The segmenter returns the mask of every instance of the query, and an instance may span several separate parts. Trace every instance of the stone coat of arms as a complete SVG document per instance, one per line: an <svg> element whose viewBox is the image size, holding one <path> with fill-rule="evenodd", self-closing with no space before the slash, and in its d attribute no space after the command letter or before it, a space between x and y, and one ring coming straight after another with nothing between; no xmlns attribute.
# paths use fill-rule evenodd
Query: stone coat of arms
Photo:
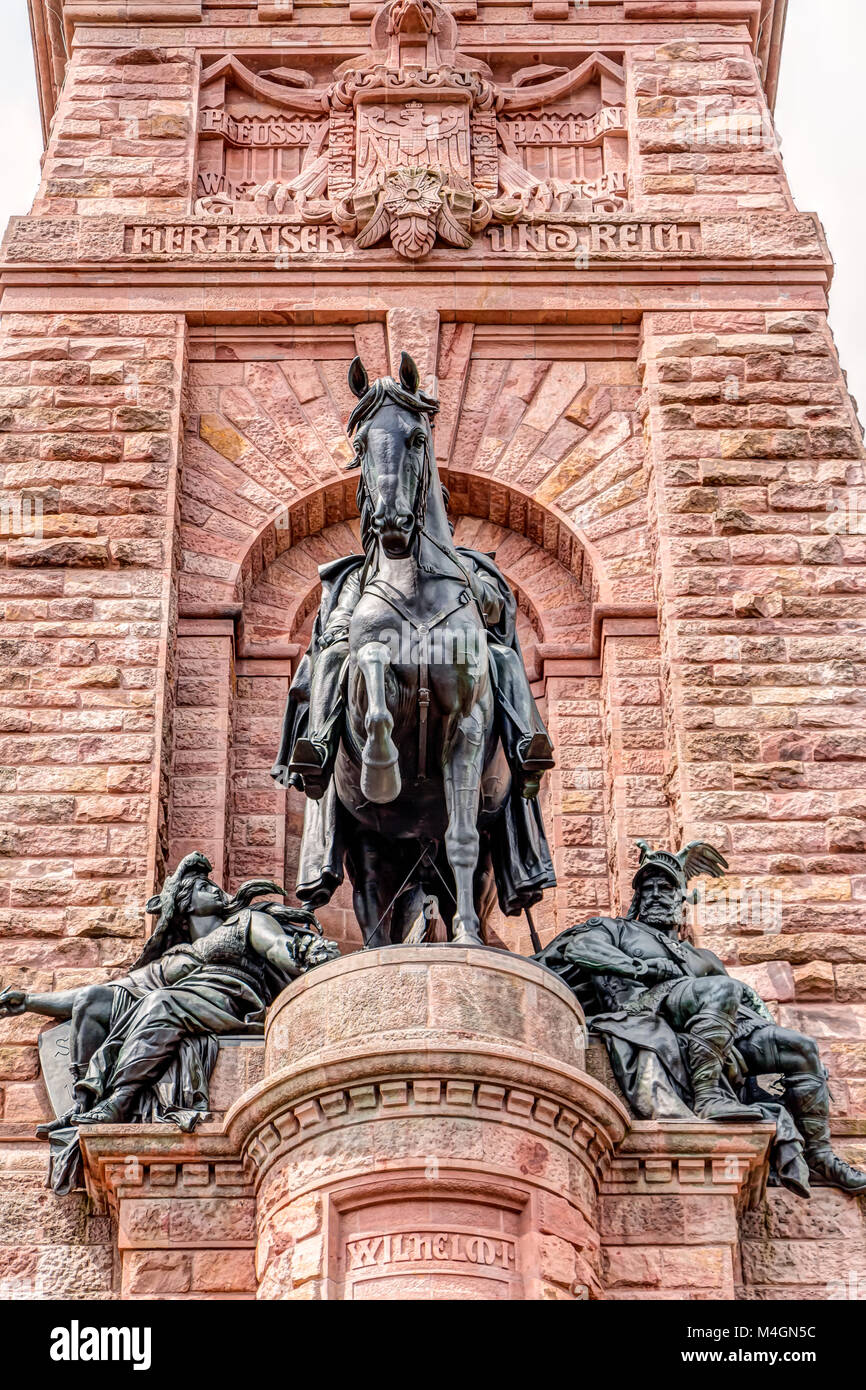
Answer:
<svg viewBox="0 0 866 1390"><path fill-rule="evenodd" d="M615 211L627 206L627 153L622 69L602 54L593 54L573 69L536 65L511 74L508 85L496 81L487 63L458 49L458 26L451 12L435 0L389 0L372 20L370 52L340 65L328 87L314 88L308 75L284 68L256 74L236 58L224 59L203 73L202 88L227 75L267 111L274 129L285 132L292 117L311 133L297 172L256 181L254 176L232 186L218 172L200 176L199 212L232 215L252 202L259 212L293 216L307 223L335 223L363 249L389 241L398 254L413 261L423 257L439 242L466 249L490 222L592 211ZM222 121L210 109L202 126L211 142L229 129L236 146L244 120ZM261 117L257 129L268 130Z"/></svg>

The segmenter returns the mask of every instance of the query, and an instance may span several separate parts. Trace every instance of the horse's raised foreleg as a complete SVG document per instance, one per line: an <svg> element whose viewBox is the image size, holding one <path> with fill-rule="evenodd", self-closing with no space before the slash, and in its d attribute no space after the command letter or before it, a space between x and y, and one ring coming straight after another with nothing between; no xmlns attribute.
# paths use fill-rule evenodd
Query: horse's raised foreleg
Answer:
<svg viewBox="0 0 866 1390"><path fill-rule="evenodd" d="M391 737L394 721L387 704L385 674L390 664L390 652L384 643L372 641L362 647L358 653L358 666L365 683L367 695L367 708L365 723L367 737L362 757L361 790L366 799L375 804L386 804L395 801L401 790L401 776L398 761L398 751Z"/></svg>
<svg viewBox="0 0 866 1390"><path fill-rule="evenodd" d="M474 900L474 883L480 848L480 838L477 825L486 736L485 723L482 709L477 706L459 720L456 736L447 749L443 769L448 819L445 841L446 852L455 882L457 907L452 924L452 942L456 944L482 944L481 927Z"/></svg>

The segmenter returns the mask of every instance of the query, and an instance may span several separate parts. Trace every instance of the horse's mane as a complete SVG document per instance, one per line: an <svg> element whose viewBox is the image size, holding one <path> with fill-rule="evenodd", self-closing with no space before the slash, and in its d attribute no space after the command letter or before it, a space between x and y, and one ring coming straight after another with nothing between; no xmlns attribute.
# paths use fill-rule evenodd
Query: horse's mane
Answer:
<svg viewBox="0 0 866 1390"><path fill-rule="evenodd" d="M346 430L350 436L385 403L390 402L414 412L427 416L431 424L440 407L439 401L423 392L412 393L406 390L392 377L384 377L378 379L371 384L351 413Z"/></svg>

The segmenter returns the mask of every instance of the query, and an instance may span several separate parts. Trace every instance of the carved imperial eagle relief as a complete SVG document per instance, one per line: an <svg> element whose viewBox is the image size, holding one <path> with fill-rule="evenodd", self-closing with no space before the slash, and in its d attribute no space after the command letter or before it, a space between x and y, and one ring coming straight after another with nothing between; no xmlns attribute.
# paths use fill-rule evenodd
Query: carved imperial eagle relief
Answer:
<svg viewBox="0 0 866 1390"><path fill-rule="evenodd" d="M438 242L465 249L489 223L575 218L594 211L613 212L628 208L627 141L622 66L598 52L571 68L540 65L496 74L483 60L458 50L458 25L449 10L432 0L389 0L371 22L371 51L324 75L282 67L257 70L229 54L206 68L202 75L197 214L285 216L308 224L335 224L363 250L389 241L400 256L418 261Z"/></svg>

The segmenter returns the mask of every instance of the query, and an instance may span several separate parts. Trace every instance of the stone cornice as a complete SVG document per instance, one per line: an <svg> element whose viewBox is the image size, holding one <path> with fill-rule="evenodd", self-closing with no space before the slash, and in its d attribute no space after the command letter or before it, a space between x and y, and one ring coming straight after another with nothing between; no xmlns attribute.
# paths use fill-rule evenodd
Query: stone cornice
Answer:
<svg viewBox="0 0 866 1390"><path fill-rule="evenodd" d="M43 132L46 140L69 55L72 34L77 24L106 26L195 25L208 24L207 0L28 0ZM681 19L704 23L747 22L762 69L764 84L771 108L776 98L788 0L624 0L625 19L646 23L668 23ZM293 18L293 8L280 9L283 18L271 27L268 22L279 13L261 0L257 8L248 0L253 24L261 29L262 45L270 48L283 34L288 45L303 27L295 13L291 29L286 26ZM461 38L471 48L474 28L466 22L459 2L450 4L457 17L464 20ZM592 20L604 23L606 6L622 0L591 0L598 13ZM348 5L348 21L359 20L358 6ZM365 21L374 6L364 6ZM483 27L483 6L479 31ZM211 13L219 20L219 10Z"/></svg>
<svg viewBox="0 0 866 1390"><path fill-rule="evenodd" d="M53 0L27 0L30 20L43 138L47 145L48 132L65 71L68 56L65 36L57 5Z"/></svg>

